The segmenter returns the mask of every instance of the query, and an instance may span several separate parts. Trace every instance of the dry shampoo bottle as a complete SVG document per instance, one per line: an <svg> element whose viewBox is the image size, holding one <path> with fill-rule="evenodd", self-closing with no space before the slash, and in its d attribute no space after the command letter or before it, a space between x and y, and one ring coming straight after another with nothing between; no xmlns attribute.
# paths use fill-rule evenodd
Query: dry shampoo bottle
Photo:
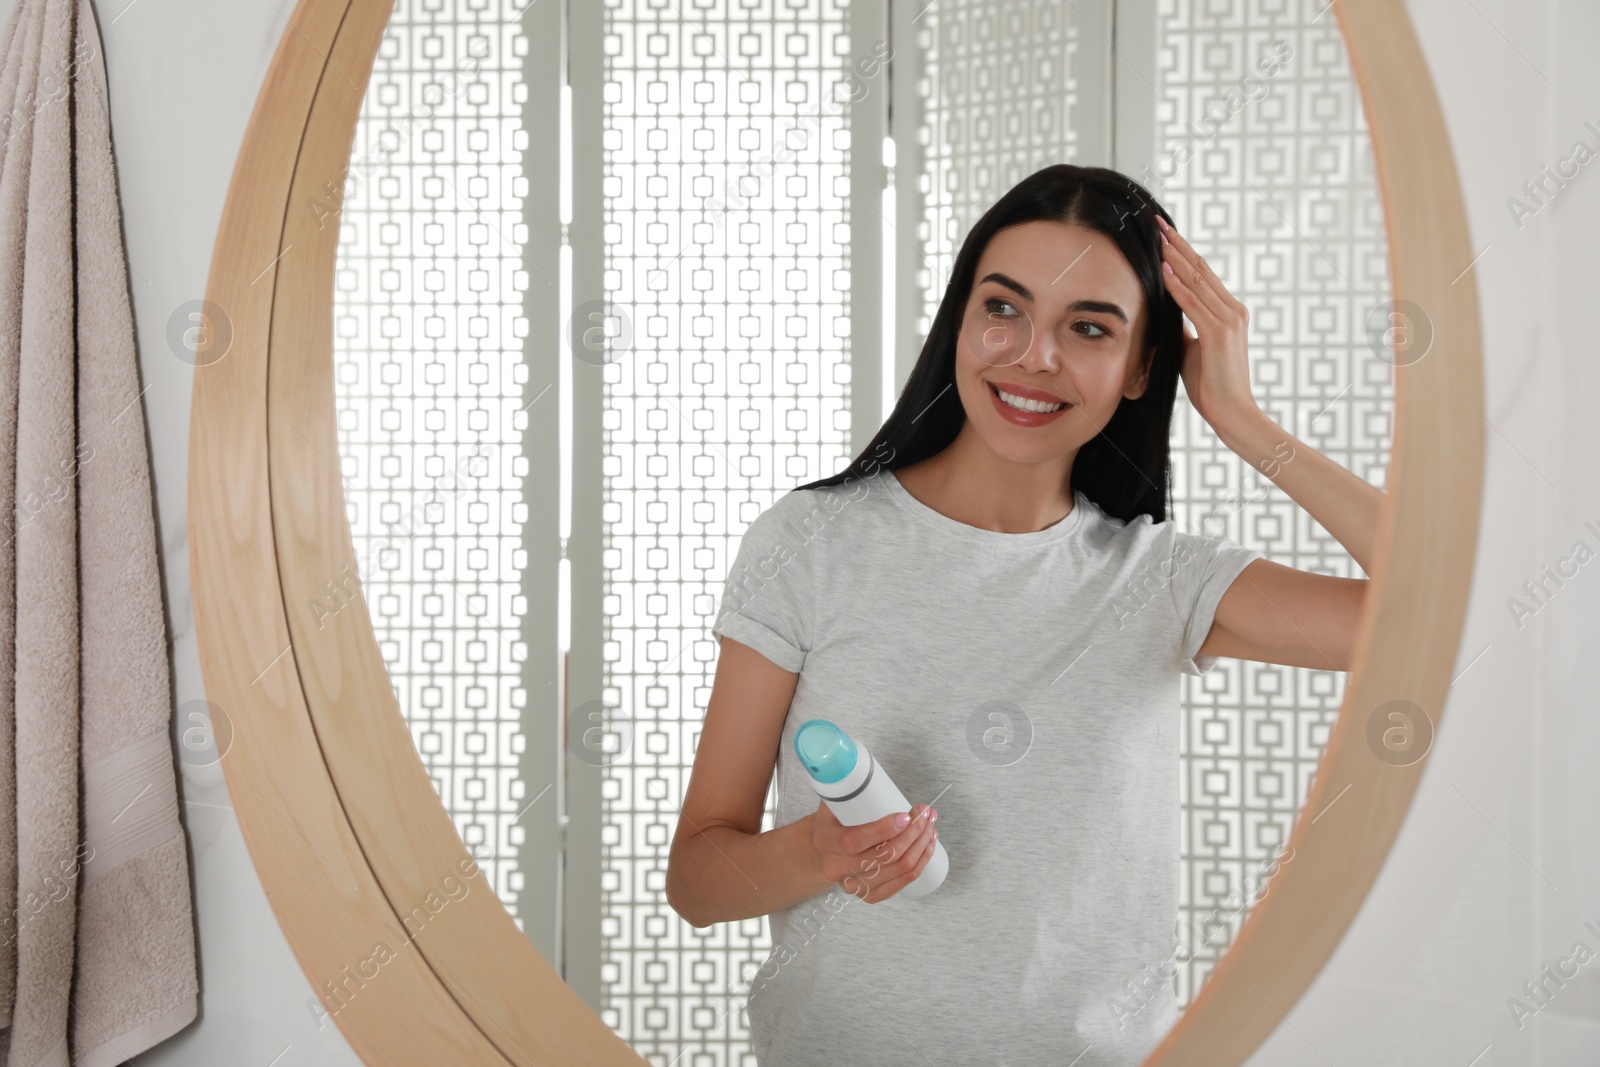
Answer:
<svg viewBox="0 0 1600 1067"><path fill-rule="evenodd" d="M808 773L813 788L843 825L854 826L874 821L892 813L909 812L911 805L864 745L855 741L830 720L810 719L795 730L794 745L799 760ZM920 875L892 897L918 898L931 892L941 884L948 871L948 856L941 841L934 840L934 853Z"/></svg>

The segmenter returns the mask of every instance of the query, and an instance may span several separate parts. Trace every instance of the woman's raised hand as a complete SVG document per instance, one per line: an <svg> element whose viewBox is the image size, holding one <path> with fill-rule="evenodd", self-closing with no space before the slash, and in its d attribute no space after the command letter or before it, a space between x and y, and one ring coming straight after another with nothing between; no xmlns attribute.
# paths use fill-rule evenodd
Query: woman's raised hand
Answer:
<svg viewBox="0 0 1600 1067"><path fill-rule="evenodd" d="M915 804L908 813L897 813L857 826L843 826L825 802L821 802L812 817L814 846L828 878L865 903L880 903L914 881L934 854L936 811L926 804ZM897 817L909 814L909 822L902 828L896 825Z"/></svg>
<svg viewBox="0 0 1600 1067"><path fill-rule="evenodd" d="M1183 237L1159 215L1155 216L1163 237L1163 277L1169 292L1199 334L1195 336L1184 326L1185 346L1181 374L1188 397L1206 422L1216 428L1220 421L1257 407L1251 389L1246 349L1248 309L1230 293L1214 271Z"/></svg>

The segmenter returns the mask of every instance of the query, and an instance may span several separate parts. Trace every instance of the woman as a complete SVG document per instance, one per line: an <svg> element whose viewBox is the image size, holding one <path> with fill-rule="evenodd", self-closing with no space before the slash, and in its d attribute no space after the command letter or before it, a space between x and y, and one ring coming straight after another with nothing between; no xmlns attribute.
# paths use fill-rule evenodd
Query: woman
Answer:
<svg viewBox="0 0 1600 1067"><path fill-rule="evenodd" d="M918 363L882 431L844 473L791 490L755 519L743 537L714 627L721 655L669 864L667 894L675 909L695 926L771 914L774 950L751 981L748 1012L760 1064L1137 1065L1177 1015L1170 978L1179 895L1179 674L1209 671L1218 656L1347 670L1367 582L1285 568L1225 538L1182 531L1167 519L1170 422L1180 373L1191 402L1229 448L1261 469L1369 570L1382 493L1277 427L1254 403L1245 351L1247 314L1139 184L1112 170L1059 165L1039 170L1002 197L967 235ZM864 741L908 797L925 798L900 817L844 828L812 791L792 749L795 728L821 716ZM892 901L925 865L938 838L951 859L946 881L925 898ZM777 827L761 833L763 802L776 767Z"/></svg>

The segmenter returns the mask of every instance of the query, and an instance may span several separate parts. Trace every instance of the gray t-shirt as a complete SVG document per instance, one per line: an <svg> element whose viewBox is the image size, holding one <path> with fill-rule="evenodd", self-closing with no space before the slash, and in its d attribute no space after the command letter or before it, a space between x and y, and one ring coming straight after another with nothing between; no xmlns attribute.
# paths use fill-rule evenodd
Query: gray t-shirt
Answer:
<svg viewBox="0 0 1600 1067"><path fill-rule="evenodd" d="M749 524L729 573L713 632L742 642L799 677L776 757L776 826L813 813L819 802L792 750L795 730L809 718L828 718L865 743L911 803L934 802L950 864L945 882L928 897L865 904L837 886L769 916L774 949L750 983L747 1007L755 1051L762 1067L939 1065L1133 1067L1164 1037L1177 1016L1171 984L1179 900L1179 674L1209 671L1216 658L1196 657L1225 589L1260 552L1141 517L1129 524L1109 517L1078 490L1070 514L1045 530L1011 534L971 527L926 506L883 469L842 486L787 492Z"/></svg>

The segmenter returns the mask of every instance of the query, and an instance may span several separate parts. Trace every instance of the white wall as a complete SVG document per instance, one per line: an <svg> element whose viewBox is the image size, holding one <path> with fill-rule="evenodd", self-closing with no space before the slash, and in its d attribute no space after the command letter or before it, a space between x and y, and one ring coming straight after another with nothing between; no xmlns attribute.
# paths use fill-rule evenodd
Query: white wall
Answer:
<svg viewBox="0 0 1600 1067"><path fill-rule="evenodd" d="M1600 9L1590 0L1494 4L1411 0L1412 15L1444 106L1464 191L1477 266L1459 284L1477 283L1485 339L1487 464L1477 563L1452 693L1411 813L1366 905L1314 987L1252 1060L1252 1066L1444 1064L1479 1067L1600 1063L1600 958L1589 963L1520 1030L1505 1002L1582 940L1598 953L1600 924L1600 799L1596 685L1579 665L1595 663L1600 629L1600 560L1588 564L1519 629L1506 603L1581 539L1600 552L1600 423L1591 407L1600 394L1595 278L1600 275L1600 160L1586 166L1557 198L1518 228L1506 202L1581 140L1600 150L1600 80L1592 56L1600 35Z"/></svg>
<svg viewBox="0 0 1600 1067"><path fill-rule="evenodd" d="M153 458L178 704L204 697L191 609L187 531L187 449L192 367L175 355L167 339L168 320L179 306L204 295L213 244L234 162L256 94L283 31L292 0L97 0L109 79L114 141L120 188ZM207 1067L222 1063L286 1067L353 1067L360 1063L333 1021L313 1015L314 992L287 946L258 879L231 808L220 766L183 769L182 794L196 884L201 1000L198 1021L136 1060L141 1067Z"/></svg>
<svg viewBox="0 0 1600 1067"><path fill-rule="evenodd" d="M1600 950L1584 919L1600 922L1600 865L1594 824L1600 808L1600 737L1589 665L1600 634L1600 562L1591 563L1519 631L1505 603L1580 538L1599 549L1600 483L1590 464L1600 453L1600 424L1585 399L1600 396L1595 278L1600 276L1600 160L1586 167L1556 202L1516 229L1505 201L1579 139L1600 146L1600 78L1591 57L1600 36L1600 10L1589 0L1513 5L1414 0L1410 6L1446 107L1478 252L1488 250L1462 283L1477 282L1486 336L1488 465L1479 557L1454 694L1410 818L1373 894L1331 964L1251 1064L1356 1067L1428 1063L1482 1066L1600 1063L1600 959L1591 964L1520 1032L1504 1002L1581 938ZM190 608L186 527L186 471L190 370L167 346L167 323L176 307L203 294L216 227L249 111L291 7L290 0L105 0L100 8L157 487L179 704L203 697ZM324 1065L357 1063L334 1025L317 1021L307 1006L313 995L278 930L234 821L219 768L185 771L183 789L197 881L203 1007L197 1024L138 1060L145 1067L196 1067L218 1063Z"/></svg>

